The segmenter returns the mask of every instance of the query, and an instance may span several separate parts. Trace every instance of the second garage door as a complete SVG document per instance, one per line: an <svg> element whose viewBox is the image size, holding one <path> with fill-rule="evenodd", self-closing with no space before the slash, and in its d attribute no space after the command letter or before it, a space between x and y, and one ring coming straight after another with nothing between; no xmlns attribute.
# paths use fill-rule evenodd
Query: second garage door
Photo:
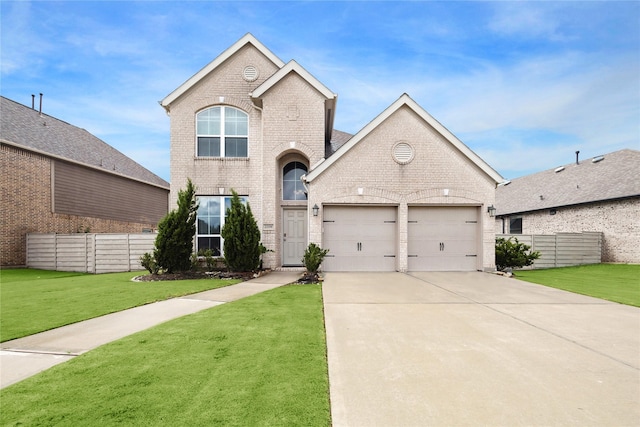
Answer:
<svg viewBox="0 0 640 427"><path fill-rule="evenodd" d="M410 207L408 214L408 271L473 271L477 270L478 232L478 207Z"/></svg>
<svg viewBox="0 0 640 427"><path fill-rule="evenodd" d="M328 271L396 271L396 265L397 207L332 206L325 206L323 216L323 248L330 250L323 264L323 270Z"/></svg>

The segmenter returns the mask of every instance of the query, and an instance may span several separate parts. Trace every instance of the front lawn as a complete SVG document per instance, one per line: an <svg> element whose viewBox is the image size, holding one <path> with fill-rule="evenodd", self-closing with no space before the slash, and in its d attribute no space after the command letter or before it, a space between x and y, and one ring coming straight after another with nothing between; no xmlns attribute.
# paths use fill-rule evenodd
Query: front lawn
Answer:
<svg viewBox="0 0 640 427"><path fill-rule="evenodd" d="M132 282L131 279L144 272L132 272L95 275L91 274L25 269L1 269L0 274L0 338L2 342L88 319L157 301L207 290L229 285L238 281L212 279L154 282Z"/></svg>
<svg viewBox="0 0 640 427"><path fill-rule="evenodd" d="M250 426L330 426L329 391L321 290L320 285L289 285L177 319L106 345L0 391L2 406L1 425L57 425L72 426L87 425Z"/></svg>
<svg viewBox="0 0 640 427"><path fill-rule="evenodd" d="M629 305L640 307L640 264L596 264L592 265L535 270L522 270L516 272L517 278L523 280L598 298Z"/></svg>

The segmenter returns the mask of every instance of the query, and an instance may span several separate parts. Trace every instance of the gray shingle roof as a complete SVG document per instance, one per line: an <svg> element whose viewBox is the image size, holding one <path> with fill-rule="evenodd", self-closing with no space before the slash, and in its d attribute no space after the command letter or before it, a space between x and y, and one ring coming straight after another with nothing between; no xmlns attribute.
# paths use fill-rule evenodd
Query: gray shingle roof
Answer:
<svg viewBox="0 0 640 427"><path fill-rule="evenodd" d="M330 155L334 153L354 135L334 129L333 128L330 143L331 147L331 151Z"/></svg>
<svg viewBox="0 0 640 427"><path fill-rule="evenodd" d="M169 183L164 180L87 131L23 105L4 97L0 96L0 139L6 142L69 160L165 188L169 188Z"/></svg>
<svg viewBox="0 0 640 427"><path fill-rule="evenodd" d="M507 185L499 185L496 192L496 215L504 215L615 199L640 196L640 151L628 149L618 151L589 159L581 160L578 164L574 163L526 176L514 179Z"/></svg>

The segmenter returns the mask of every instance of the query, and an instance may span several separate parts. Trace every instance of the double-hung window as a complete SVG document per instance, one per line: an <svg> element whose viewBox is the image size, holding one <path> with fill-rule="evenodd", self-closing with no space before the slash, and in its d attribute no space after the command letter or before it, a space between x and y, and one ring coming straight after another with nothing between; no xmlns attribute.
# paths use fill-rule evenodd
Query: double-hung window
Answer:
<svg viewBox="0 0 640 427"><path fill-rule="evenodd" d="M197 213L196 248L197 253L201 254L208 249L212 250L214 256L222 256L223 248L223 240L221 236L221 231L225 221L227 209L231 207L231 196L198 196L197 198L199 205ZM246 203L248 199L241 196L240 198L243 203Z"/></svg>
<svg viewBox="0 0 640 427"><path fill-rule="evenodd" d="M224 106L216 106L204 110L196 114L197 130L197 157L248 157L248 115L244 112L235 108Z"/></svg>

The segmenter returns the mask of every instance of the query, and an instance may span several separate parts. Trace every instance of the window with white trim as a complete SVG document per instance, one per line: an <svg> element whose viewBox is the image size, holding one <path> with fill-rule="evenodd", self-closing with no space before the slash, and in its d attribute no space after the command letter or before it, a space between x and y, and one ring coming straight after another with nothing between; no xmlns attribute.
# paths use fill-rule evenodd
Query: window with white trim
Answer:
<svg viewBox="0 0 640 427"><path fill-rule="evenodd" d="M221 236L221 230L224 225L227 211L231 206L231 202L232 196L198 196L197 200L199 204L197 215L196 242L196 251L200 256L208 249L212 250L214 256L222 256L223 246L224 241ZM249 198L241 196L240 198L243 203L247 202Z"/></svg>
<svg viewBox="0 0 640 427"><path fill-rule="evenodd" d="M248 115L244 112L236 108L225 106L217 106L200 111L196 116L196 126L197 144L196 153L198 157L248 157Z"/></svg>

